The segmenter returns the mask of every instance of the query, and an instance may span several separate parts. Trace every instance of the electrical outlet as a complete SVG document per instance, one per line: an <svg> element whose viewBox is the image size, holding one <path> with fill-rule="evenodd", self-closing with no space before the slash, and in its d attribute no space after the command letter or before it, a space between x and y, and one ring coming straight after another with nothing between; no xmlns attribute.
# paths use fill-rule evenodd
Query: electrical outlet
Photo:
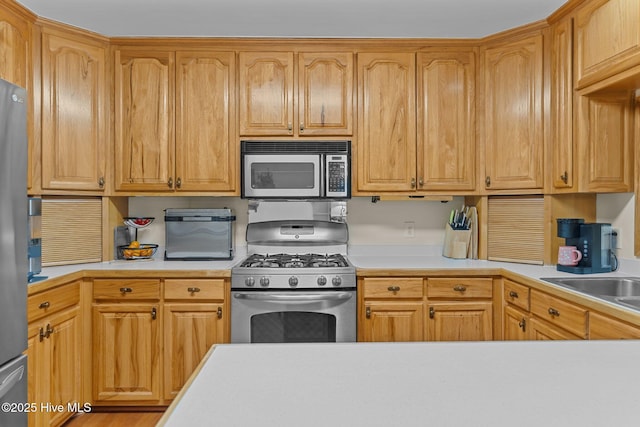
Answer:
<svg viewBox="0 0 640 427"><path fill-rule="evenodd" d="M408 221L404 222L404 236L410 238L416 237L415 236L415 223L412 221Z"/></svg>
<svg viewBox="0 0 640 427"><path fill-rule="evenodd" d="M621 234L619 229L615 228L613 229L612 230L612 247L615 249L620 249L622 248L621 241Z"/></svg>

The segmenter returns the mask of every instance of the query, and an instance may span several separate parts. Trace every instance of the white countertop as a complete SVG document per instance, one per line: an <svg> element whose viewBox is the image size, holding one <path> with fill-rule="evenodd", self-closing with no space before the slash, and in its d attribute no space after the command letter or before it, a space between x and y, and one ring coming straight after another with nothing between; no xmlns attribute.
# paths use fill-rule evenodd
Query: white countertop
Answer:
<svg viewBox="0 0 640 427"><path fill-rule="evenodd" d="M496 426L637 426L640 391L640 341L584 341L540 342L519 342L294 344L222 345L215 346L191 384L168 410L165 416L166 426L202 426L206 425L278 427L295 426Z"/></svg>

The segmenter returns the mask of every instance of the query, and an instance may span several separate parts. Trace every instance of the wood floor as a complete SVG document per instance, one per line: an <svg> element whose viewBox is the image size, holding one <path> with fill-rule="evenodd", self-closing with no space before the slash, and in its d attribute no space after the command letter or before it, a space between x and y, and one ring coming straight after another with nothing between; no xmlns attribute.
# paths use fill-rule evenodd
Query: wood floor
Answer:
<svg viewBox="0 0 640 427"><path fill-rule="evenodd" d="M64 427L154 427L163 415L163 412L94 412L79 414L73 417L62 426Z"/></svg>

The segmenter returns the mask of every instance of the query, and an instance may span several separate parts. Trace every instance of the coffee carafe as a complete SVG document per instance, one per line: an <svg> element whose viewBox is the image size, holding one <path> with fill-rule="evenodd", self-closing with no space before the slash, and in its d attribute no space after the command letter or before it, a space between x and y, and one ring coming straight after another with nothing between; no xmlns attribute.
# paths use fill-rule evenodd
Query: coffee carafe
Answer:
<svg viewBox="0 0 640 427"><path fill-rule="evenodd" d="M585 223L583 218L558 218L557 223L558 229L557 236L565 239L565 246L574 247L581 253L580 259L573 265L565 265L558 263L557 268L558 271L580 274L585 274L607 272L615 270L615 256L612 251L612 228L611 224L605 223Z"/></svg>

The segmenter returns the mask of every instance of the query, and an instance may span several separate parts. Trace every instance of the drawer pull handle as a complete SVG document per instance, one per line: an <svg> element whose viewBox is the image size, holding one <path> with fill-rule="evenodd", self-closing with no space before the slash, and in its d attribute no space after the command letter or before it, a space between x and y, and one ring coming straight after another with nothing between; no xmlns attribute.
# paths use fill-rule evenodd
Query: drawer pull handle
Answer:
<svg viewBox="0 0 640 427"><path fill-rule="evenodd" d="M46 301L44 302L42 302L39 306L40 309L46 309L50 307L50 302Z"/></svg>
<svg viewBox="0 0 640 427"><path fill-rule="evenodd" d="M122 287L121 289L120 287L120 292L123 294L130 293L132 292L132 288L126 287Z"/></svg>
<svg viewBox="0 0 640 427"><path fill-rule="evenodd" d="M189 293L193 294L194 293L200 292L200 288L196 287L190 287L187 289Z"/></svg>
<svg viewBox="0 0 640 427"><path fill-rule="evenodd" d="M467 288L463 285L457 285L455 286L454 286L453 290L459 292L465 292Z"/></svg>
<svg viewBox="0 0 640 427"><path fill-rule="evenodd" d="M514 291L510 291L509 293L509 297L513 298L517 298L519 297L518 293Z"/></svg>
<svg viewBox="0 0 640 427"><path fill-rule="evenodd" d="M555 309L550 307L548 310L549 315L557 317L561 315L560 314L559 311Z"/></svg>
<svg viewBox="0 0 640 427"><path fill-rule="evenodd" d="M45 333L43 328L41 327L39 330L39 341L41 342L43 341L45 337Z"/></svg>
<svg viewBox="0 0 640 427"><path fill-rule="evenodd" d="M366 318L369 319L371 318L371 309L370 307L366 307L365 314Z"/></svg>
<svg viewBox="0 0 640 427"><path fill-rule="evenodd" d="M222 319L222 309L223 308L219 307L217 309L217 315L218 319Z"/></svg>
<svg viewBox="0 0 640 427"><path fill-rule="evenodd" d="M402 289L398 286L389 286L388 288L388 292L389 291L396 293Z"/></svg>

